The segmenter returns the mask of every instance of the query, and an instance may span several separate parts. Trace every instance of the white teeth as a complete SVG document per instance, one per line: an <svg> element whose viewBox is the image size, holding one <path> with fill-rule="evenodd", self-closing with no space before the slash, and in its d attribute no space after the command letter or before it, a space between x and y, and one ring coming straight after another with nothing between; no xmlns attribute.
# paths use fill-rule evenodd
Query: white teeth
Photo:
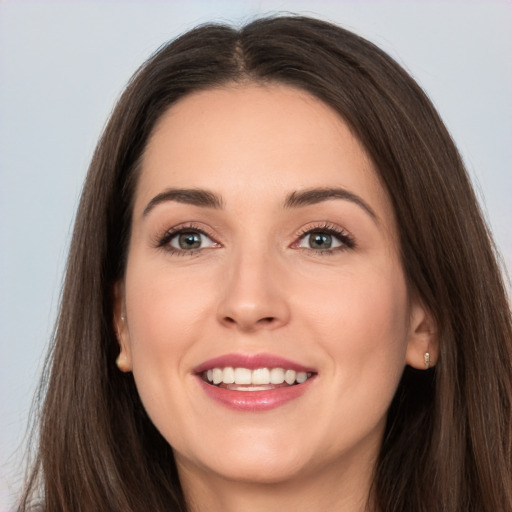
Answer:
<svg viewBox="0 0 512 512"><path fill-rule="evenodd" d="M308 376L306 372L297 372L296 376L296 380L299 384L304 382L307 380Z"/></svg>
<svg viewBox="0 0 512 512"><path fill-rule="evenodd" d="M214 384L218 384L222 382L223 380L223 370L219 368L214 368L213 371L213 382Z"/></svg>
<svg viewBox="0 0 512 512"><path fill-rule="evenodd" d="M237 386L236 384L229 387L230 390L241 391L249 392L256 391L265 391L269 389L268 384L267 386L263 385L259 386L252 386L254 385L248 386Z"/></svg>
<svg viewBox="0 0 512 512"><path fill-rule="evenodd" d="M252 373L250 369L244 368L236 368L234 371L235 383L239 385L244 384L248 385L252 383Z"/></svg>
<svg viewBox="0 0 512 512"><path fill-rule="evenodd" d="M223 371L223 380L222 378L223 383L227 384L231 384L235 382L235 376L234 369L230 367L226 367Z"/></svg>
<svg viewBox="0 0 512 512"><path fill-rule="evenodd" d="M284 381L284 370L281 368L272 368L270 371L270 383L273 384L282 384Z"/></svg>
<svg viewBox="0 0 512 512"><path fill-rule="evenodd" d="M285 380L287 384L291 385L295 382L296 376L296 372L293 370L286 370L285 375Z"/></svg>
<svg viewBox="0 0 512 512"><path fill-rule="evenodd" d="M266 368L262 368L260 369L256 369L252 371L252 380L251 384L256 385L265 385L270 383L270 373L268 369Z"/></svg>
<svg viewBox="0 0 512 512"><path fill-rule="evenodd" d="M251 390L257 390L256 386L280 385L285 382L289 385L300 384L306 381L312 374L302 371L296 372L295 370L279 368L259 368L252 370L245 368L238 368L226 367L224 368L213 368L206 371L203 375L208 382L218 385L222 383L240 386L247 386L252 385Z"/></svg>

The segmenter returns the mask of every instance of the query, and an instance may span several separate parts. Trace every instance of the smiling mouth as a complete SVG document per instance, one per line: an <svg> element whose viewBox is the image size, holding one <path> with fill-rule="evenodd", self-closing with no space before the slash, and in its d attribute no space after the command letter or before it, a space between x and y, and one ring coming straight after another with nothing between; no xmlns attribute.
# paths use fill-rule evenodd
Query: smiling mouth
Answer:
<svg viewBox="0 0 512 512"><path fill-rule="evenodd" d="M201 375L202 380L211 385L221 388L237 391L262 391L285 387L297 386L305 382L312 377L315 373L277 367L273 368L260 368L252 369L239 367L235 368L231 367L215 367L202 372Z"/></svg>

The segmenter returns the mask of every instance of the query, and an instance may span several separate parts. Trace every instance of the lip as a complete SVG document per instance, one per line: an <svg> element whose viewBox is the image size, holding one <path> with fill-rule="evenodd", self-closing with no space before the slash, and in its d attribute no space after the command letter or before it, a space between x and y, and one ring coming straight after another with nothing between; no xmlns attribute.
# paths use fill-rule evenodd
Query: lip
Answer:
<svg viewBox="0 0 512 512"><path fill-rule="evenodd" d="M257 354L253 355L239 354L227 354L206 361L193 370L201 388L209 398L221 405L237 411L252 412L261 412L277 408L284 405L306 393L316 379L316 370L284 358L269 354ZM274 368L278 367L311 373L315 374L302 384L257 391L244 391L232 390L215 386L204 381L200 375L211 368L224 368L226 367L255 369L260 368Z"/></svg>
<svg viewBox="0 0 512 512"><path fill-rule="evenodd" d="M315 375L303 383L291 386L275 388L270 390L254 391L237 391L218 387L207 383L197 376L197 380L207 396L218 403L231 409L248 412L259 412L274 409L302 396L310 387L315 379Z"/></svg>

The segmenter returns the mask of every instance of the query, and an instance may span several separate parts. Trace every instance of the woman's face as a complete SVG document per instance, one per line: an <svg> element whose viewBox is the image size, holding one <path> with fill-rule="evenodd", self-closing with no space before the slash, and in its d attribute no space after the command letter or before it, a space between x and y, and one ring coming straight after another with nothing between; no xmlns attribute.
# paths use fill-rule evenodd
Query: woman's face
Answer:
<svg viewBox="0 0 512 512"><path fill-rule="evenodd" d="M307 93L283 85L236 85L191 94L174 105L161 119L147 145L134 203L133 221L125 279L117 288L115 319L119 334L122 360L132 370L141 399L152 421L174 449L180 473L246 481L274 482L332 471L369 473L381 443L386 414L406 363L419 367L428 344L423 309L410 298L398 253L397 232L390 201L360 143L334 111Z"/></svg>

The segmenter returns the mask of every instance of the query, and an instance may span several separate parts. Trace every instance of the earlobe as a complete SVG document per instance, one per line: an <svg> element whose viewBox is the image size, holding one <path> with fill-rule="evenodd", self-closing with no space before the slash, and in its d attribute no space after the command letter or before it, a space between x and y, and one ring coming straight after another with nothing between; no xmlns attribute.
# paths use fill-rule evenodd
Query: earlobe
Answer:
<svg viewBox="0 0 512 512"><path fill-rule="evenodd" d="M417 302L413 306L411 310L411 316L409 338L406 354L406 363L413 368L427 370L435 365L438 358L439 348L439 344L436 324L431 314L421 303Z"/></svg>
<svg viewBox="0 0 512 512"><path fill-rule="evenodd" d="M124 372L128 372L132 370L131 351L130 346L129 333L125 311L124 291L123 283L119 281L114 286L114 302L113 321L115 333L119 344L120 352L116 360L116 364L120 371Z"/></svg>

